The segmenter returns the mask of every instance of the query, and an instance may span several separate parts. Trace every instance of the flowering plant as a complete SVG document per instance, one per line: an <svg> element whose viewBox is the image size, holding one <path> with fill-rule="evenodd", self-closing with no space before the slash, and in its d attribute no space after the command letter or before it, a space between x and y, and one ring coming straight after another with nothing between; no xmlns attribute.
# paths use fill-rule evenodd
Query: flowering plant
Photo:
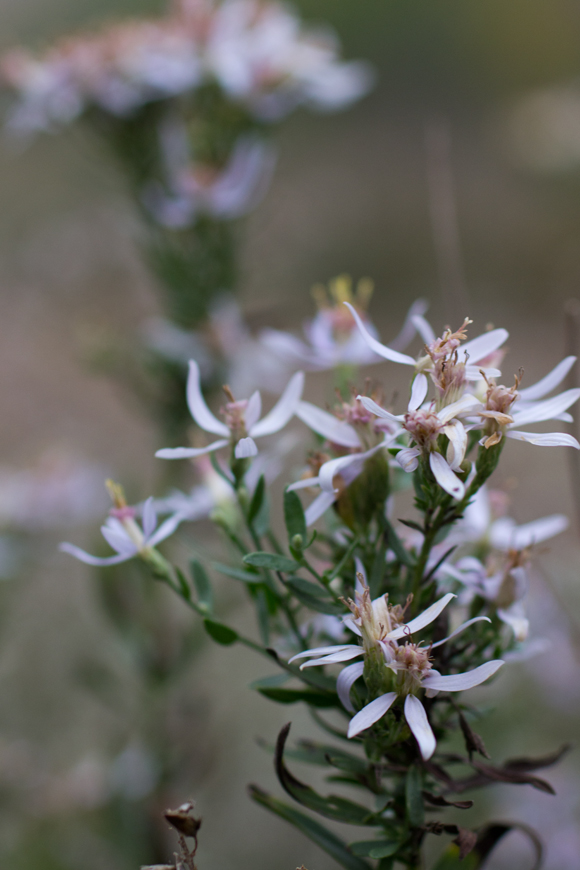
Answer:
<svg viewBox="0 0 580 870"><path fill-rule="evenodd" d="M469 854L469 868L480 868L511 824L495 822L476 827L441 820L433 814L448 806L466 812L474 803L461 794L498 781L525 784L549 792L553 789L533 771L559 759L561 752L544 759L517 759L494 765L473 725L476 709L459 694L493 679L508 658L533 652L525 614L526 568L535 544L563 531L567 521L558 514L520 527L491 507L501 500L486 488L509 438L537 445L580 447L579 442L566 433L530 434L518 428L534 422L569 419L568 409L580 396L578 388L545 397L558 387L575 360L569 357L538 383L520 391L521 371L511 388L498 383L506 330L495 328L467 342L468 322L437 337L416 307L410 317L414 328L425 341L424 352L416 359L379 342L352 307L355 328L377 356L412 368L407 411L399 415L384 407L385 385L364 396L354 388L342 394L338 406L329 412L301 399L304 376L295 374L277 404L262 420L259 392L246 401L235 401L228 387L221 422L202 398L197 362L191 361L187 393L190 410L199 427L222 438L206 447L162 448L161 459L210 458L222 490L212 516L229 541L238 564L192 562L191 577L159 553L156 545L196 512L186 495L166 500L167 520L155 531L154 502L144 504L142 530L116 487L111 488L116 504L102 532L117 554L101 563L139 558L201 618L208 635L221 645L243 644L277 666L277 673L252 684L260 694L283 705L306 704L326 738L287 749L289 724L281 731L273 754L280 784L302 810L252 785L251 798L298 828L348 870L368 870L374 860L380 869L424 867L425 844L431 834L454 837L435 869L450 870ZM266 475L253 473L252 464L261 460L253 437L278 435L294 416L319 438L304 479L287 487L282 500L287 543L281 542L270 508ZM248 636L222 620L212 587L213 573L242 583L256 612L256 636ZM288 758L325 767L329 782L354 789L358 797L321 793L297 779L287 766ZM365 839L341 838L303 809L335 821L370 829ZM394 505L411 475L415 496L415 514L398 520ZM306 512L297 491L317 486L321 491ZM460 730L466 752L452 751L448 741ZM68 544L62 547L85 562L96 559Z"/></svg>

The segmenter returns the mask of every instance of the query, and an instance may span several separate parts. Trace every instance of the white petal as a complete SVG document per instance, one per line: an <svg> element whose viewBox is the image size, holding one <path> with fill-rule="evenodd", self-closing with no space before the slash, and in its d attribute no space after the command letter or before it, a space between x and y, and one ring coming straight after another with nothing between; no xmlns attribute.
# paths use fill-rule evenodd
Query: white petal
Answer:
<svg viewBox="0 0 580 870"><path fill-rule="evenodd" d="M288 662L289 664L301 658L316 657L348 649L357 649L362 652L362 648L351 644L342 644L340 645L333 645L322 647L313 648L299 653L290 658Z"/></svg>
<svg viewBox="0 0 580 870"><path fill-rule="evenodd" d="M445 638L431 645L433 649L439 646L461 633L467 628L473 624L482 621L491 622L490 618L483 616L479 616L468 620L460 625Z"/></svg>
<svg viewBox="0 0 580 870"><path fill-rule="evenodd" d="M382 442L364 453L356 453L330 460L322 465L319 473L320 485L323 491L329 493L337 492L333 487L333 481L335 476L340 472L345 472L345 481L350 484L361 472L367 459L385 447L386 442Z"/></svg>
<svg viewBox="0 0 580 870"><path fill-rule="evenodd" d="M416 448L402 448L397 454L395 458L397 462L403 470L409 473L415 471L418 466L421 453L420 449Z"/></svg>
<svg viewBox="0 0 580 870"><path fill-rule="evenodd" d="M539 446L570 446L580 450L580 444L577 439L567 433L554 432L552 433L530 433L522 431L512 430L506 431L506 437L516 440L524 441Z"/></svg>
<svg viewBox="0 0 580 870"><path fill-rule="evenodd" d="M421 315L416 315L412 317L412 322L425 344L429 345L436 340L436 336L432 328L425 318Z"/></svg>
<svg viewBox="0 0 580 870"><path fill-rule="evenodd" d="M341 618L346 628L356 634L357 636L362 637L362 633L360 629L354 620L354 616L346 616Z"/></svg>
<svg viewBox="0 0 580 870"><path fill-rule="evenodd" d="M391 692L381 696L368 704L354 716L349 725L347 735L350 739L363 731L379 720L389 709L397 698L397 693Z"/></svg>
<svg viewBox="0 0 580 870"><path fill-rule="evenodd" d="M208 407L204 399L201 390L199 365L192 359L189 363L189 372L187 386L187 403L190 411L193 418L200 427L206 431L219 435L229 437L229 429L226 424L216 418Z"/></svg>
<svg viewBox="0 0 580 870"><path fill-rule="evenodd" d="M391 639L398 639L410 634L415 633L433 622L455 596L453 593L448 593L405 625L398 628L388 634L387 637Z"/></svg>
<svg viewBox="0 0 580 870"><path fill-rule="evenodd" d="M279 358L286 360L292 363L302 364L306 362L310 364L312 362L313 356L308 346L302 341L296 337L288 333L281 331L268 328L262 331L259 336L259 341Z"/></svg>
<svg viewBox="0 0 580 870"><path fill-rule="evenodd" d="M371 349L380 356L394 362L415 366L415 359L405 354L400 353L382 344L368 332L360 317L354 307L349 302L343 303L348 307L352 314L363 337Z"/></svg>
<svg viewBox="0 0 580 870"><path fill-rule="evenodd" d="M170 536L186 517L184 513L177 513L164 521L153 535L146 541L146 545L150 547L154 547Z"/></svg>
<svg viewBox="0 0 580 870"><path fill-rule="evenodd" d="M145 502L143 507L142 518L143 532L145 537L148 538L153 532L157 524L157 520L153 497L149 497Z"/></svg>
<svg viewBox="0 0 580 870"><path fill-rule="evenodd" d="M361 559L357 556L354 557L356 574L355 587L355 592L358 592L362 594L364 587L368 585L366 571L363 563ZM360 582L358 575L361 574L363 578L363 583Z"/></svg>
<svg viewBox="0 0 580 870"><path fill-rule="evenodd" d="M467 356L470 364L473 364L483 359L496 350L508 339L509 333L504 328L498 328L485 333L472 340L467 342L459 349L458 354L459 363L465 361Z"/></svg>
<svg viewBox="0 0 580 870"><path fill-rule="evenodd" d="M505 550L509 549L522 550L535 544L548 539L559 534L568 528L569 522L565 515L552 515L517 527L514 522L508 518L501 518L492 524L490 531L490 541L493 547Z"/></svg>
<svg viewBox="0 0 580 870"><path fill-rule="evenodd" d="M336 688L339 699L343 705L349 712L354 713L354 708L350 700L350 691L355 681L363 674L364 668L364 663L360 662L345 667L337 678Z"/></svg>
<svg viewBox="0 0 580 870"><path fill-rule="evenodd" d="M120 531L110 525L103 525L101 528L101 533L109 545L118 553L134 555L138 549L136 545L127 534L125 530L121 527Z"/></svg>
<svg viewBox="0 0 580 870"><path fill-rule="evenodd" d="M418 743L422 758L427 761L434 753L436 746L436 740L430 725L424 708L421 702L413 695L407 695L404 706L405 718L410 729Z"/></svg>
<svg viewBox="0 0 580 870"><path fill-rule="evenodd" d="M258 449L252 437L247 437L239 440L234 450L235 458L239 459L249 458L258 455Z"/></svg>
<svg viewBox="0 0 580 870"><path fill-rule="evenodd" d="M493 378L499 378L502 372L498 369L486 366L484 367L475 365L475 366L466 365L465 370L466 380L477 382L482 380L482 371L488 379Z"/></svg>
<svg viewBox="0 0 580 870"><path fill-rule="evenodd" d="M393 422L399 422L404 420L404 415L393 415L392 413L385 410L370 398L366 396L358 395L357 398L368 411L383 419L387 419Z"/></svg>
<svg viewBox="0 0 580 870"><path fill-rule="evenodd" d="M320 480L318 476L315 477L302 479L292 484L287 487L287 491L294 491L303 489L308 488L315 487L320 484Z"/></svg>
<svg viewBox="0 0 580 870"><path fill-rule="evenodd" d="M308 507L305 512L305 519L307 527L308 527L317 521L336 500L336 494L332 493L321 492Z"/></svg>
<svg viewBox="0 0 580 870"><path fill-rule="evenodd" d="M440 487L457 500L461 500L464 496L465 492L465 485L456 476L443 456L433 451L429 456L431 470Z"/></svg>
<svg viewBox="0 0 580 870"><path fill-rule="evenodd" d="M408 410L411 411L417 410L422 404L428 392L428 380L426 375L422 373L418 373L415 377L412 384L411 395L408 405Z"/></svg>
<svg viewBox="0 0 580 870"><path fill-rule="evenodd" d="M414 321L414 317L424 315L428 308L428 303L424 299L419 299L412 304L406 316L403 326L398 334L393 341L391 341L389 346L392 350L399 351L403 351L413 339L416 333L416 327Z"/></svg>
<svg viewBox="0 0 580 870"><path fill-rule="evenodd" d="M67 553L87 564L94 566L108 566L118 564L128 560L136 554L136 549L133 554L119 554L115 556L101 558L90 555L78 547L69 543L60 543L59 550Z"/></svg>
<svg viewBox="0 0 580 870"><path fill-rule="evenodd" d="M522 401L536 400L542 398L562 382L570 370L576 360L576 356L568 356L563 360L546 376L531 386L518 391L520 397Z"/></svg>
<svg viewBox="0 0 580 870"><path fill-rule="evenodd" d="M360 438L352 426L345 422L338 419L329 413L308 402L302 401L297 405L296 416L304 422L307 426L333 443L348 447L359 448L361 444Z"/></svg>
<svg viewBox="0 0 580 870"><path fill-rule="evenodd" d="M437 674L430 673L422 680L422 685L426 688L438 691L447 691L451 692L462 691L472 688L482 683L496 673L504 663L502 660L493 660L482 665L469 672L453 675L444 676Z"/></svg>
<svg viewBox="0 0 580 870"><path fill-rule="evenodd" d="M468 440L468 436L464 426L458 419L444 427L444 434L448 437L449 442L446 454L447 461L452 470L459 471L465 456Z"/></svg>
<svg viewBox="0 0 580 870"><path fill-rule="evenodd" d="M522 642L527 639L529 631L529 621L526 616L523 606L520 602L515 602L510 608L499 608L496 613L500 619L512 629L516 641Z"/></svg>
<svg viewBox="0 0 580 870"><path fill-rule="evenodd" d="M155 453L156 458L168 459L172 460L197 457L217 450L228 445L230 440L222 439L210 444L203 448L186 448L182 447L174 448L167 448L159 450Z"/></svg>
<svg viewBox="0 0 580 870"><path fill-rule="evenodd" d="M364 654L363 648L359 646L353 646L304 663L301 666L301 670L308 667L338 663L350 660Z"/></svg>
<svg viewBox="0 0 580 870"><path fill-rule="evenodd" d="M262 406L261 396L259 391L255 391L250 398L246 407L244 417L247 430L250 430L257 422L261 416Z"/></svg>
<svg viewBox="0 0 580 870"><path fill-rule="evenodd" d="M553 419L557 415L565 411L580 398L580 389L570 389L559 394L549 399L532 404L519 413L516 406L512 415L514 422L510 424L513 428L531 423L545 421Z"/></svg>
<svg viewBox="0 0 580 870"><path fill-rule="evenodd" d="M304 374L298 371L291 379L278 401L268 414L249 430L249 434L254 438L272 434L282 429L289 421L295 413L296 409L301 397L304 385Z"/></svg>
<svg viewBox="0 0 580 870"><path fill-rule="evenodd" d="M436 414L442 424L450 422L452 418L462 413L474 410L475 406L481 406L482 403L473 394L465 393L459 400L444 407Z"/></svg>

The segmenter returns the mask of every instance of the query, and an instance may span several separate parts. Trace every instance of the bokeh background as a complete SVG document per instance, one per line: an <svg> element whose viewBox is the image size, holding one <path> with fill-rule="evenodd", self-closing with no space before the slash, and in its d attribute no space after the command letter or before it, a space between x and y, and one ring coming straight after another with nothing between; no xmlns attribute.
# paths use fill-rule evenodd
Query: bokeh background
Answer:
<svg viewBox="0 0 580 870"><path fill-rule="evenodd" d="M245 228L241 300L252 330L267 325L297 329L311 310L310 285L344 272L377 282L371 313L384 339L394 336L412 299L426 296L435 328L470 317L480 329L490 322L509 328L510 365L532 383L567 353L564 306L580 293L580 109L571 98L559 112L549 100L580 82L580 7L571 0L413 0L305 0L297 4L308 20L330 22L341 36L346 56L370 59L378 71L373 93L348 112L327 117L296 113L278 136L280 156L273 186ZM0 465L25 468L48 451L79 455L126 482L132 501L148 496L156 482L156 430L126 390L91 371L84 357L92 335L104 330L126 341L156 309L155 289L139 255L137 222L121 181L98 142L77 130L40 137L25 149L4 138L0 148ZM100 613L92 573L56 551L57 540L81 533L63 528L16 540L20 569L0 586L0 864L19 870L130 870L144 860L138 811L146 799L150 772L140 754L144 709L136 697L130 662ZM199 868L331 868L331 860L296 833L249 802L244 787L251 780L277 790L269 755L256 745L256 736L270 741L290 716L296 733L311 733L303 711L275 708L246 687L268 670L248 653L210 647L199 639L200 648L177 693L187 764L174 791L178 798L196 797L203 820ZM558 511L571 516L571 530L542 551L532 603L533 631L553 639L552 649L504 674L487 696L491 712L480 728L495 758L550 751L576 735L580 722L580 560L570 458L564 449L545 450L509 443L496 483L507 488L519 523ZM520 818L547 834L549 870L580 870L578 759L573 752L552 775L558 797L501 785L481 796L482 814ZM164 3L146 0L0 0L0 46L40 45L66 31L116 16L160 12ZM437 255L441 213L433 221L433 185L451 172L459 242L450 275ZM526 844L515 835L491 859L494 868L532 864ZM102 820L95 795L104 771L118 783L119 807ZM115 673L115 689L107 692L99 675ZM324 395L325 379L311 378L313 394ZM168 624L184 619L172 609Z"/></svg>

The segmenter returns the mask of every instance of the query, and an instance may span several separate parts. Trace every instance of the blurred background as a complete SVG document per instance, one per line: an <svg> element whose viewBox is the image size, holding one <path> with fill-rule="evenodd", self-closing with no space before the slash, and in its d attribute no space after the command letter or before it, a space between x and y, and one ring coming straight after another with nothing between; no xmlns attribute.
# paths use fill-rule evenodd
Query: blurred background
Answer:
<svg viewBox="0 0 580 870"><path fill-rule="evenodd" d="M241 302L252 330L268 326L297 330L312 310L310 286L342 272L376 281L371 313L384 341L395 335L411 302L420 295L430 300L429 317L436 330L471 316L477 334L490 322L511 332L505 380L524 365L526 385L541 377L569 351L564 306L580 294L580 7L571 0L416 0L409 4L388 0L306 0L297 4L308 21L333 24L348 56L371 60L378 72L375 91L348 112L326 117L296 112L278 137L279 159L273 185L244 230ZM99 474L123 479L133 503L152 492L158 474L156 432L128 393L86 365L84 347L100 329L128 337L157 308L152 280L141 262L136 218L110 160L84 130L38 137L25 148L4 137L0 149L0 447L0 466L21 469L74 456ZM127 808L146 800L154 774L139 742L145 708L135 696L131 665L96 605L98 592L90 571L57 552L58 540L79 538L78 517L61 517L57 525L31 520L25 536L11 514L8 494L5 578L0 589L0 863L15 870L129 870L148 858L146 838ZM304 712L275 707L246 687L269 670L249 653L211 647L199 638L200 650L176 690L179 739L187 749L187 763L172 788L178 802L194 796L203 819L199 868L331 868L330 858L246 799L245 786L250 780L277 790L269 756L255 742L256 736L271 741L285 720L293 718L295 735L311 733ZM509 490L518 523L559 511L571 516L571 528L541 553L531 608L533 634L554 640L550 650L506 673L488 696L492 709L480 728L495 759L551 751L576 735L580 721L580 560L569 457L564 449L545 451L511 442L495 482ZM483 817L497 811L542 829L549 843L546 867L580 870L578 760L576 751L551 776L559 796L499 785L478 799ZM124 15L156 13L165 5L152 0L0 0L0 47L38 46L70 30ZM526 844L513 835L491 860L494 868L532 865ZM87 547L106 504L95 496L94 513L83 519ZM182 611L169 602L168 628L185 620ZM324 396L325 378L313 376L311 394ZM99 814L105 788L109 810Z"/></svg>

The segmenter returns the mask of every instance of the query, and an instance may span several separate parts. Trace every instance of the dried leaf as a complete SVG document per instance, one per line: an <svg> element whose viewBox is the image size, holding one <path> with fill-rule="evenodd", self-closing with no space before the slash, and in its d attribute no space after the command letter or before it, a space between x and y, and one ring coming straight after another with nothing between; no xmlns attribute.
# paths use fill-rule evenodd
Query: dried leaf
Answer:
<svg viewBox="0 0 580 870"><path fill-rule="evenodd" d="M433 806L444 807L452 806L456 808L467 809L471 808L474 802L472 800L460 801L449 801L444 797L440 795L436 795L423 790L422 794L424 799Z"/></svg>
<svg viewBox="0 0 580 870"><path fill-rule="evenodd" d="M473 752L476 752L488 759L490 758L482 739L471 727L463 714L459 711L459 719L461 730L463 734L467 751L471 760Z"/></svg>

